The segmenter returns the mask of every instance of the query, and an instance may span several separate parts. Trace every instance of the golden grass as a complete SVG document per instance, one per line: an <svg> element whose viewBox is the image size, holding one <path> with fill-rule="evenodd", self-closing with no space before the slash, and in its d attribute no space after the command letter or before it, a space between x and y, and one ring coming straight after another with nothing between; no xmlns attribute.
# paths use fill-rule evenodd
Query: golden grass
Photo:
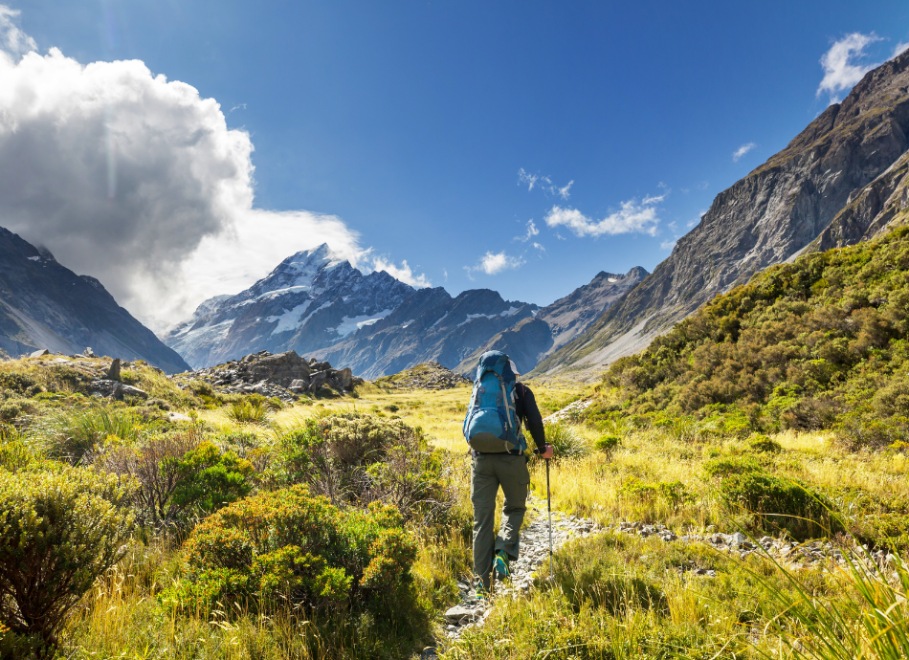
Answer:
<svg viewBox="0 0 909 660"><path fill-rule="evenodd" d="M663 634L697 657L740 657L754 657L746 649L770 649L779 631L746 625L766 603L748 580L762 569L756 561L739 562L717 557L724 568L714 580L700 579L676 569L668 555L701 552L655 539L632 539L609 569L619 576L633 568L665 597L665 612L630 603L617 615L576 595L543 585L520 603L518 615L493 614L486 632L479 631L447 649L445 657L529 657L549 651L551 657L671 657L675 650L657 649L670 655L648 654ZM737 520L704 470L705 462L718 456L738 456L748 451L747 442L730 437L705 441L664 430L634 430L619 422L605 430L569 421L562 422L590 450L584 457L550 462L552 508L609 525L622 521L665 523L679 533L704 531L711 525L723 532L738 531ZM320 649L335 649L331 640L318 640L312 627L288 613L265 618L244 612L206 616L163 614L154 597L169 585L176 570L176 551L154 544L134 552L97 584L67 628L65 639L67 658L105 657L242 658L320 657ZM470 463L460 429L470 394L469 385L447 390L401 390L366 384L357 389L357 395L304 401L273 411L265 423L239 423L229 417L229 406L192 412L214 434L252 433L265 445L316 416L343 413L359 413L401 418L408 425L421 428L432 445L447 451L448 468L461 511L469 512ZM772 437L783 448L779 454L757 456L776 476L797 478L827 494L849 514L883 510L907 513L909 506L909 457L898 451L848 453L834 444L829 434L785 432ZM438 613L457 600L456 580L470 578L470 531L454 527L445 534L420 539L420 549L412 571L422 599ZM589 393L579 385L556 381L531 382L544 416ZM19 372L54 386L53 360L44 359L0 362L0 374ZM546 478L544 461L534 459L530 463L535 513L545 515ZM139 367L135 380L162 396L167 394L168 381ZM609 452L596 451L595 443L605 433L620 436L620 444ZM584 556L586 547L571 552Z"/></svg>

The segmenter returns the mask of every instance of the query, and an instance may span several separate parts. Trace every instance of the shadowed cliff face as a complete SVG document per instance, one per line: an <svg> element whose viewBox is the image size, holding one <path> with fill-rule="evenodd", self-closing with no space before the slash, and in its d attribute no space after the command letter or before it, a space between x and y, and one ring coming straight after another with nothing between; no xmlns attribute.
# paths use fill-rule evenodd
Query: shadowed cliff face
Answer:
<svg viewBox="0 0 909 660"><path fill-rule="evenodd" d="M909 51L867 74L842 103L831 106L779 153L717 197L699 225L679 241L670 256L654 272L592 324L588 331L540 363L538 373L556 373L567 369L593 373L620 356L635 352L714 296L746 280L765 267L791 259L806 249L817 249L853 243L879 233L905 206L906 163L904 159L909 143Z"/></svg>
<svg viewBox="0 0 909 660"><path fill-rule="evenodd" d="M13 357L40 349L67 354L81 353L86 347L91 347L96 354L130 360L141 359L168 372L180 372L189 368L178 354L166 346L148 329L121 307L96 279L85 276L78 276L57 262L50 253L36 248L15 234L0 227L0 349Z"/></svg>

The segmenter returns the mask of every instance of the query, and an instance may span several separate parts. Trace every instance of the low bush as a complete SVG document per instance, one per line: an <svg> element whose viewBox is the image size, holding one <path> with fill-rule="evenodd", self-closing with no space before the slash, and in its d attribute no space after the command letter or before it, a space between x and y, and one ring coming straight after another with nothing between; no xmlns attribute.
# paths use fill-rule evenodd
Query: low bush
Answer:
<svg viewBox="0 0 909 660"><path fill-rule="evenodd" d="M782 446L770 437L763 434L752 434L747 440L747 445L752 452L774 454L782 452Z"/></svg>
<svg viewBox="0 0 909 660"><path fill-rule="evenodd" d="M333 626L321 631L323 635L345 635L355 626L370 625L377 634L374 644L389 644L383 653L391 657L407 656L397 644L413 644L412 636L425 633L426 615L419 611L409 572L416 556L416 545L404 528L402 516L392 507L374 504L367 510L334 508L325 497L310 495L306 486L298 485L260 494L227 505L197 526L184 545L186 575L159 597L162 603L179 611L197 614L217 609L223 613L251 612L268 615L301 608L314 623L331 621Z"/></svg>
<svg viewBox="0 0 909 660"><path fill-rule="evenodd" d="M608 455L621 445L621 440L618 436L612 435L605 435L598 438L595 442L595 449Z"/></svg>
<svg viewBox="0 0 909 660"><path fill-rule="evenodd" d="M278 481L286 484L306 483L314 494L326 495L333 504L355 503L363 506L375 500L396 506L407 519L419 519L428 524L445 522L455 500L447 482L442 452L430 448L423 434L396 419L390 420L371 415L347 414L308 420L305 426L284 434L279 441L279 454L277 462Z"/></svg>
<svg viewBox="0 0 909 660"><path fill-rule="evenodd" d="M571 426L559 423L545 425L545 430L546 442L554 447L554 459L577 459L589 453L589 448L581 435Z"/></svg>
<svg viewBox="0 0 909 660"><path fill-rule="evenodd" d="M111 446L95 457L95 466L100 469L134 478L138 485L132 498L140 522L157 528L174 525L181 529L194 519L194 514L207 514L248 494L252 488L253 466L249 461L239 457L233 451L222 451L213 443L202 440L201 434L194 430L154 434L136 446Z"/></svg>
<svg viewBox="0 0 909 660"><path fill-rule="evenodd" d="M751 515L751 522L755 530L774 532L784 530L799 540L831 535L843 531L843 526L833 511L832 505L823 495L797 480L782 478L769 474L762 468L747 460L712 462L707 471L719 479L718 487L720 495L730 508L743 510Z"/></svg>
<svg viewBox="0 0 909 660"><path fill-rule="evenodd" d="M265 424L268 420L270 416L270 407L267 401L264 397L249 397L233 402L228 406L227 416L236 423Z"/></svg>
<svg viewBox="0 0 909 660"><path fill-rule="evenodd" d="M99 474L87 469L59 466L55 469L11 471L0 469L0 620L18 640L16 645L30 644L38 655L50 655L69 612L96 580L122 556L124 545L131 532L132 516L124 505L129 496L131 485L115 476Z"/></svg>

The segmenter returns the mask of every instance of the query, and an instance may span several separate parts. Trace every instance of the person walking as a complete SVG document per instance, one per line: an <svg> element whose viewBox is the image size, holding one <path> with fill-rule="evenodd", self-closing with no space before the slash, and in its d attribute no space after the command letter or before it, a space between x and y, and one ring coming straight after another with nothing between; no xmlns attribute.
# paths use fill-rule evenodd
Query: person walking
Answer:
<svg viewBox="0 0 909 660"><path fill-rule="evenodd" d="M520 532L526 510L526 501L530 481L527 445L523 429L528 431L541 458L548 460L553 456L553 447L546 443L544 424L533 393L527 385L517 380L518 370L508 356L498 351L490 351L481 356L471 400L464 425L464 433L471 447L472 463L471 498L473 509L473 570L479 581L477 596L483 598L490 589L493 571L499 580L510 576L510 563L519 558ZM504 493L504 502L499 533L495 534L495 504L499 487ZM484 418L493 422L491 431L488 422L484 430Z"/></svg>

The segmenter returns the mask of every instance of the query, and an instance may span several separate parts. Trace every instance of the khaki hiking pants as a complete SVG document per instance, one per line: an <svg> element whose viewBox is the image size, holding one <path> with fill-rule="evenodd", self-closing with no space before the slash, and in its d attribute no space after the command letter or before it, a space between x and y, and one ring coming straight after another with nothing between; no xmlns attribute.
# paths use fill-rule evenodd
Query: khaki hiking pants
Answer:
<svg viewBox="0 0 909 660"><path fill-rule="evenodd" d="M513 561L519 557L519 534L526 509L526 501L530 479L526 456L518 456L506 454L482 454L473 456L471 495L474 512L473 547L474 573L481 578L484 588L489 589L494 553L503 549ZM499 534L495 535L495 508L497 492L500 485L504 494L504 503Z"/></svg>

